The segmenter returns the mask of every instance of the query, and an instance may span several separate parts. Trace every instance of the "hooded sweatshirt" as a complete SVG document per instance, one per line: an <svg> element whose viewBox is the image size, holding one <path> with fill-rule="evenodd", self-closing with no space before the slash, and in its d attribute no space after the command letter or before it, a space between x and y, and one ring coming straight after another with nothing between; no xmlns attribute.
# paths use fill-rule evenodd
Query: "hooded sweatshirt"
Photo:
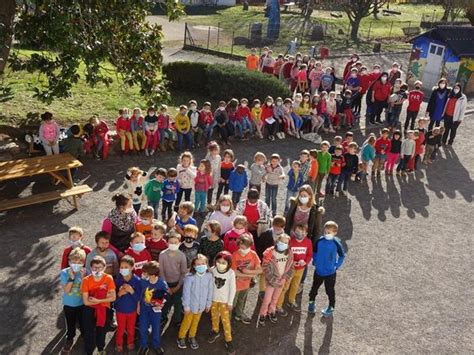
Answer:
<svg viewBox="0 0 474 355"><path fill-rule="evenodd" d="M316 274L323 277L328 276L335 274L337 270L341 267L344 261L346 255L340 240L339 238L331 237L327 236L323 236L316 241L313 252L313 264L316 269Z"/></svg>

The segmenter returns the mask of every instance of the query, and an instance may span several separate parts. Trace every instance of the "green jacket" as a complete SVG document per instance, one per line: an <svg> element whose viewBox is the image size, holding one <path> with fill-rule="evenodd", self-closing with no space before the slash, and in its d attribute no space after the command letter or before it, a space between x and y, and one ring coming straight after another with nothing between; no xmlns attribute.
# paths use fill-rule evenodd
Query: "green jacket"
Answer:
<svg viewBox="0 0 474 355"><path fill-rule="evenodd" d="M330 153L326 152L318 151L318 155L317 158L319 166L319 173L322 174L328 174L330 170L332 157Z"/></svg>
<svg viewBox="0 0 474 355"><path fill-rule="evenodd" d="M69 153L75 157L76 158L77 158L84 155L85 153L82 140L80 138L76 138L71 136L72 137L68 137L61 142L62 146L63 146L64 152Z"/></svg>
<svg viewBox="0 0 474 355"><path fill-rule="evenodd" d="M162 195L162 191L164 184L164 182L159 182L155 179L150 179L146 184L144 190L144 192L146 196L149 201L157 202L161 200Z"/></svg>

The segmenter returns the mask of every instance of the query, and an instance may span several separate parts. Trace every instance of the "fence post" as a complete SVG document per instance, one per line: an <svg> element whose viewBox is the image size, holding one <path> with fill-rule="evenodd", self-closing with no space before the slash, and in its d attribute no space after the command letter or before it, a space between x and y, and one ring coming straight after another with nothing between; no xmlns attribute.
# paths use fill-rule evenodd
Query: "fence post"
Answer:
<svg viewBox="0 0 474 355"><path fill-rule="evenodd" d="M210 36L210 26L208 27L208 31L207 46L207 50L209 50L209 46Z"/></svg>
<svg viewBox="0 0 474 355"><path fill-rule="evenodd" d="M371 21L369 25L368 33L367 40L370 40L370 35L372 23L374 21Z"/></svg>
<svg viewBox="0 0 474 355"><path fill-rule="evenodd" d="M391 37L393 25L393 21L392 19L391 23L389 35L389 39Z"/></svg>
<svg viewBox="0 0 474 355"><path fill-rule="evenodd" d="M250 41L251 28L251 24L249 24L248 35L248 40Z"/></svg>
<svg viewBox="0 0 474 355"><path fill-rule="evenodd" d="M234 41L235 30L234 32L233 30L232 34L232 38L231 51L231 55L233 55Z"/></svg>
<svg viewBox="0 0 474 355"><path fill-rule="evenodd" d="M217 34L217 46L219 46L219 42L220 28L220 23L218 23Z"/></svg>
<svg viewBox="0 0 474 355"><path fill-rule="evenodd" d="M184 37L184 42L183 47L187 46L186 45L187 35L188 28L187 27L187 22L185 22L185 26Z"/></svg>

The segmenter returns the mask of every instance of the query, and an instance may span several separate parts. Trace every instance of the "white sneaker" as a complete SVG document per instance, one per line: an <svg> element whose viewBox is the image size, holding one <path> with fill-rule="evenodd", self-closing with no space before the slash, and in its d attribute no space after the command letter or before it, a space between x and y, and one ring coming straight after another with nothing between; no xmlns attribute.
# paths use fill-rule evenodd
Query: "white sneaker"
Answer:
<svg viewBox="0 0 474 355"><path fill-rule="evenodd" d="M148 158L149 154L149 150L147 149L145 149L145 154Z"/></svg>
<svg viewBox="0 0 474 355"><path fill-rule="evenodd" d="M285 139L285 133L284 132L280 132L281 139Z"/></svg>
<svg viewBox="0 0 474 355"><path fill-rule="evenodd" d="M150 155L151 156L153 156L155 152L155 150L151 150Z"/></svg>

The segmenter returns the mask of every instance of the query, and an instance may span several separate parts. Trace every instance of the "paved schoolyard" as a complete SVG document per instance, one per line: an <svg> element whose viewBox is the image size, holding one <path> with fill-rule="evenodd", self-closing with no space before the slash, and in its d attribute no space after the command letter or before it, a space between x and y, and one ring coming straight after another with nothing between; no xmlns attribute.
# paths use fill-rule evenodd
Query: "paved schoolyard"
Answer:
<svg viewBox="0 0 474 355"><path fill-rule="evenodd" d="M255 323L247 326L238 323L233 329L235 344L239 354L359 353L474 353L474 321L472 215L474 159L471 136L474 126L471 115L460 128L459 135L453 149L443 149L435 164L407 178L380 178L361 185L351 185L348 198L329 199L324 202L327 212L324 220L333 219L340 224L340 235L348 252L346 263L338 274L336 312L333 321L308 316L306 312L308 294L312 277L308 278L302 298L303 313L295 313L273 325L255 329ZM0 354L56 354L64 332L58 278L60 255L67 242L66 233L69 226L78 225L85 229L87 245L93 245L93 235L100 229L101 221L112 207L111 194L120 190L127 167L135 164L149 171L157 166L170 167L176 164L177 153L159 154L153 159L142 157L111 158L103 163L86 159L79 176L95 190L83 198L81 210L74 212L66 201L41 204L0 214L2 241L2 256L0 266ZM312 148L312 144L302 140L289 139L272 143L263 141L233 145L239 162L249 162L256 151L261 150L267 154L278 152L283 156L285 168L302 148ZM47 177L31 181L27 179L0 186L1 198L32 190L36 192L50 188ZM203 317L198 335L201 346L195 353L222 354L223 348L222 338L211 346L205 342L210 323L208 317ZM164 335L164 346L168 353L179 353L174 341L178 330L171 328ZM256 290L252 290L247 308L249 314L256 314ZM327 304L323 289L317 300L319 309ZM199 160L205 154L201 148L194 153ZM79 354L83 351L79 341L73 352ZM359 143L364 139L360 130L355 136ZM281 208L284 191L282 187L279 202Z"/></svg>

